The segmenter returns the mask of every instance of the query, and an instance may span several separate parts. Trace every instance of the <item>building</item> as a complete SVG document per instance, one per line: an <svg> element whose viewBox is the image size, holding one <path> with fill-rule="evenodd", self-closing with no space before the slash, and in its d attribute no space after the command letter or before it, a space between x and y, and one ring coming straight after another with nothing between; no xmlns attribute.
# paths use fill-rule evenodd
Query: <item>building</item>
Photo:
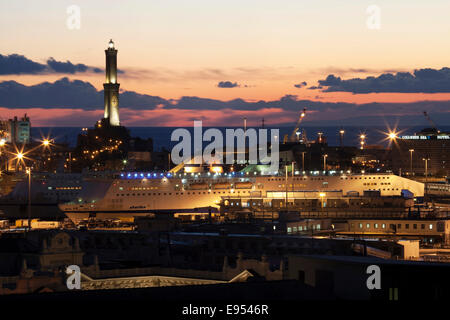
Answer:
<svg viewBox="0 0 450 320"><path fill-rule="evenodd" d="M434 129L425 129L411 136L402 136L395 140L392 147L392 165L394 172L402 172L413 175L416 174L424 175L426 172L430 175L450 175L450 133L442 133Z"/></svg>
<svg viewBox="0 0 450 320"><path fill-rule="evenodd" d="M2 134L0 138L5 139L6 142L14 144L26 144L30 142L31 133L30 135L31 127L30 118L25 114L22 118L18 119L16 115L13 119L5 121L1 121L0 126L0 130Z"/></svg>
<svg viewBox="0 0 450 320"><path fill-rule="evenodd" d="M105 51L106 59L106 80L104 84L104 105L105 109L104 112L104 118L109 120L108 123L112 126L120 126L119 113L119 88L120 84L117 81L117 54L118 50L114 48L114 42L110 40L108 47Z"/></svg>
<svg viewBox="0 0 450 320"><path fill-rule="evenodd" d="M434 243L439 242L446 243L450 243L450 220L446 219L379 219L353 219L348 221L346 226L341 230L339 230L336 234L352 236L360 236L376 238L394 237L398 238L417 239L422 240L423 243Z"/></svg>

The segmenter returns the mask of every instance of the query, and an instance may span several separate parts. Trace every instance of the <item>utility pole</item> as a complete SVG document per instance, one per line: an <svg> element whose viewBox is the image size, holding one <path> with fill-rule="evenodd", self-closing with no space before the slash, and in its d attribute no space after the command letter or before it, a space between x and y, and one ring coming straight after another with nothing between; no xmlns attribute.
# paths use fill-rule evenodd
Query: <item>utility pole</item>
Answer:
<svg viewBox="0 0 450 320"><path fill-rule="evenodd" d="M285 198L286 209L287 211L288 203L288 169L286 164L285 167L285 193L286 191Z"/></svg>
<svg viewBox="0 0 450 320"><path fill-rule="evenodd" d="M412 159L413 155L414 149L409 149L410 155L410 174L413 175L413 162L412 164L413 157Z"/></svg>
<svg viewBox="0 0 450 320"><path fill-rule="evenodd" d="M305 157L304 159L305 155L306 152L302 152L302 170L304 173L305 169Z"/></svg>
<svg viewBox="0 0 450 320"><path fill-rule="evenodd" d="M27 167L26 170L27 175L28 173L28 205L27 209L28 223L28 230L31 230L31 167Z"/></svg>
<svg viewBox="0 0 450 320"><path fill-rule="evenodd" d="M323 170L326 171L326 159L328 156L329 155L325 154L323 156Z"/></svg>
<svg viewBox="0 0 450 320"><path fill-rule="evenodd" d="M343 144L345 131L341 126L340 132L339 130L340 140L340 147L343 147Z"/></svg>

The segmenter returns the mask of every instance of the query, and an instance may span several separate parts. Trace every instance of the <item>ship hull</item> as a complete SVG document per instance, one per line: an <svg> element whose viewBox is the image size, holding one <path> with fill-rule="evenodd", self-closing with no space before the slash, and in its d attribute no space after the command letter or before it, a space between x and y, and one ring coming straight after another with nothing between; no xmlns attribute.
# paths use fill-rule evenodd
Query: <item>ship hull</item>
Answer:
<svg viewBox="0 0 450 320"><path fill-rule="evenodd" d="M160 215L185 214L189 214L196 215L200 214L217 213L218 209L214 207L206 207L202 208L182 209L146 210L140 210L118 211L79 211L65 212L65 215L72 221L76 224L83 220L87 220L91 218L98 220L119 219L123 221L132 221L134 218L139 217L151 215Z"/></svg>

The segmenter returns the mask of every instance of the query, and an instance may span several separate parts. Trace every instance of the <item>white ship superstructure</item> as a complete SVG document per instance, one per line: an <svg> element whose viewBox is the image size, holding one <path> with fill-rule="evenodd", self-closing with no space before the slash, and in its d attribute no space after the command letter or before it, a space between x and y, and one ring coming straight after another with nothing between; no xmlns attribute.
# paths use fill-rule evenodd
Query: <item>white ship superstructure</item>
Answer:
<svg viewBox="0 0 450 320"><path fill-rule="evenodd" d="M75 221L90 217L95 217L99 219L112 218L129 218L137 216L163 212L180 213L197 212L213 207L217 208L222 198L232 196L253 197L266 197L268 193L292 191L341 192L343 196L350 195L363 195L365 191L379 191L381 196L400 196L404 190L408 190L416 197L423 197L424 191L424 184L391 174L337 175L326 175L264 176L238 173L222 174L180 174L174 175L170 173L122 173L119 178L111 181L108 187L97 188L93 184L92 189L85 188L77 201L59 205L61 209L70 218Z"/></svg>

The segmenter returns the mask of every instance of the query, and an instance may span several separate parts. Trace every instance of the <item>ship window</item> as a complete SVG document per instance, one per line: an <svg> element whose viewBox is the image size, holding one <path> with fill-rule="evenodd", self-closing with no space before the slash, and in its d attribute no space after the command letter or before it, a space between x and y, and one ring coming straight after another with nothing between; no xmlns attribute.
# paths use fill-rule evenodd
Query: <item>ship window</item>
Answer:
<svg viewBox="0 0 450 320"><path fill-rule="evenodd" d="M425 224L421 224L421 229L425 229Z"/></svg>
<svg viewBox="0 0 450 320"><path fill-rule="evenodd" d="M367 230L368 229L370 228L370 224L368 222L366 225Z"/></svg>
<svg viewBox="0 0 450 320"><path fill-rule="evenodd" d="M433 229L433 225L431 224L429 224L429 230L432 230Z"/></svg>
<svg viewBox="0 0 450 320"><path fill-rule="evenodd" d="M405 228L408 229L409 229L409 224L405 224Z"/></svg>
<svg viewBox="0 0 450 320"><path fill-rule="evenodd" d="M401 228L401 224L397 224L397 228L400 229Z"/></svg>
<svg viewBox="0 0 450 320"><path fill-rule="evenodd" d="M382 228L385 229L386 225L384 224L382 224Z"/></svg>

